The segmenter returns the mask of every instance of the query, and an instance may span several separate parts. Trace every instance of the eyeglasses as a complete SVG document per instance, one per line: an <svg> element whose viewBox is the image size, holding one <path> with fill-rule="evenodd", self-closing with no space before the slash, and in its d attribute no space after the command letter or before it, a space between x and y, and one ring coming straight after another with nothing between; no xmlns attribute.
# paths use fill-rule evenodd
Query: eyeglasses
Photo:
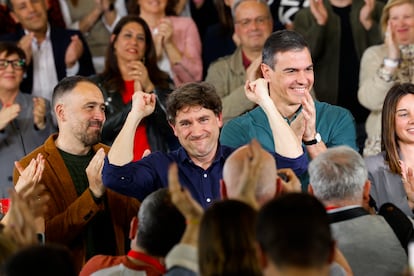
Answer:
<svg viewBox="0 0 414 276"><path fill-rule="evenodd" d="M11 60L0 59L0 70L4 70L7 68L10 63L14 69L17 70L22 70L24 69L26 64L25 63L25 59Z"/></svg>
<svg viewBox="0 0 414 276"><path fill-rule="evenodd" d="M244 19L236 21L235 23L240 25L242 27L246 27L248 26L254 21L255 24L258 25L263 25L271 18L268 16L259 16L259 17L252 19Z"/></svg>

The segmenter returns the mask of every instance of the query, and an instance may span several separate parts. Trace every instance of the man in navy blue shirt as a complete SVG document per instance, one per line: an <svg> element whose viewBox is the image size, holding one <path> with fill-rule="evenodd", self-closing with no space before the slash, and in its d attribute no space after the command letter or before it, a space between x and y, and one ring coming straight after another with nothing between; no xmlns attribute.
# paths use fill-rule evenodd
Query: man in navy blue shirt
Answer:
<svg viewBox="0 0 414 276"><path fill-rule="evenodd" d="M222 125L222 106L221 101L213 86L205 82L199 83L188 83L175 90L169 97L167 101L167 112L168 120L181 145L178 150L168 153L155 152L133 163L133 154L134 136L137 127L142 120L154 111L156 98L154 94L150 94L139 91L134 93L132 103L132 108L121 131L115 140L105 160L103 171L103 182L105 186L123 194L135 197L141 201L153 191L163 187L168 187L168 169L171 163L175 162L178 166L180 183L189 190L194 198L206 209L213 201L220 198L220 189L219 182L222 177L222 169L226 158L232 153L234 149L219 144L219 136ZM273 138L279 142L286 142L287 136L292 139L283 147L279 147L280 151L273 154L279 168L291 168L298 174L303 173L307 168L308 161L299 142L291 129L279 114L272 113L269 120L279 133L285 133ZM262 94L257 92L255 99L258 104L266 103Z"/></svg>

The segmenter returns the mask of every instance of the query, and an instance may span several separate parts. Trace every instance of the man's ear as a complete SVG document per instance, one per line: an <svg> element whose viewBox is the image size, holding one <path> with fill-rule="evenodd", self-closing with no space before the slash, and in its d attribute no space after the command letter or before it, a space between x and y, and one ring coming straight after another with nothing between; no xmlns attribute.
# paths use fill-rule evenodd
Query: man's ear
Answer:
<svg viewBox="0 0 414 276"><path fill-rule="evenodd" d="M312 186L311 183L309 183L308 188L308 193L312 195L314 195L314 191Z"/></svg>
<svg viewBox="0 0 414 276"><path fill-rule="evenodd" d="M217 117L219 129L220 128L223 126L223 118L222 113L219 113Z"/></svg>
<svg viewBox="0 0 414 276"><path fill-rule="evenodd" d="M220 192L222 199L228 199L227 190L225 183L223 179L220 179L219 184L220 182Z"/></svg>
<svg viewBox="0 0 414 276"><path fill-rule="evenodd" d="M265 64L262 62L260 66L261 70L261 71L263 78L269 81L270 80L270 76L273 71L267 64Z"/></svg>
<svg viewBox="0 0 414 276"><path fill-rule="evenodd" d="M367 179L365 182L363 189L363 205L365 206L369 206L370 196L371 183L370 180Z"/></svg>
<svg viewBox="0 0 414 276"><path fill-rule="evenodd" d="M137 233L138 227L139 222L137 216L135 216L131 219L130 226L129 235L129 239L132 240L135 238Z"/></svg>
<svg viewBox="0 0 414 276"><path fill-rule="evenodd" d="M177 137L175 126L175 125L169 122L170 127L172 128L175 136Z"/></svg>
<svg viewBox="0 0 414 276"><path fill-rule="evenodd" d="M11 17L16 24L20 23L19 19L18 18L14 12L12 11L9 12L9 13Z"/></svg>

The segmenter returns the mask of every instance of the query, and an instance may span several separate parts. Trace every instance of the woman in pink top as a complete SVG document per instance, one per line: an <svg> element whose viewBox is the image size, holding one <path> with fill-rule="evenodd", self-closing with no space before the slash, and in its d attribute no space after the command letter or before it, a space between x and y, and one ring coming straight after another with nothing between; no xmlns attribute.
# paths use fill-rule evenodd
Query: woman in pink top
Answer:
<svg viewBox="0 0 414 276"><path fill-rule="evenodd" d="M129 14L139 14L148 24L152 32L158 60L158 64L161 70L168 72L176 87L188 82L200 81L202 77L201 43L198 31L195 23L190 17L177 17L175 11L177 0L161 0L157 1L147 0L130 1Z"/></svg>

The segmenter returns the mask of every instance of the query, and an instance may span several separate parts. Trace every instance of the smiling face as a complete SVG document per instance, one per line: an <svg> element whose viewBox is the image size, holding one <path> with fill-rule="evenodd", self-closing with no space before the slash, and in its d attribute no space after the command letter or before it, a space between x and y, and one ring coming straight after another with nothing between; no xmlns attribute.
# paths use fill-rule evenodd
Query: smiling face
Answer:
<svg viewBox="0 0 414 276"><path fill-rule="evenodd" d="M119 62L125 62L138 60L142 60L145 54L146 44L145 37L145 33L143 27L139 24L135 22L130 22L125 25L117 36L111 39L115 39L114 46L115 54Z"/></svg>
<svg viewBox="0 0 414 276"><path fill-rule="evenodd" d="M292 106L299 106L305 93L310 93L314 82L314 78L313 65L309 49L305 48L300 50L291 50L284 52L280 52L276 53L274 70L267 65L262 64L262 71L265 79L269 80L270 94L271 97L276 104Z"/></svg>
<svg viewBox="0 0 414 276"><path fill-rule="evenodd" d="M19 89L20 84L23 78L24 73L24 69L22 68L15 68L9 63L6 68L0 68L0 91L11 91L15 93L17 93ZM6 55L6 52L2 52L1 54L0 52L0 60L15 61L21 60L17 53Z"/></svg>
<svg viewBox="0 0 414 276"><path fill-rule="evenodd" d="M273 24L271 16L268 9L264 3L256 1L244 1L237 6L235 12L235 16L234 20L235 24L235 32L238 36L241 44L243 48L246 48L252 51L260 51L264 45L265 41L271 33L273 28Z"/></svg>
<svg viewBox="0 0 414 276"><path fill-rule="evenodd" d="M395 115L395 122L396 134L399 140L399 143L414 144L414 94L407 94L400 99L397 105Z"/></svg>
<svg viewBox="0 0 414 276"><path fill-rule="evenodd" d="M212 160L215 156L218 144L219 133L222 126L222 117L215 115L213 111L199 106L193 106L191 107L184 107L177 112L175 119L175 124L172 126L175 134L179 140L180 144L184 147L191 159L196 163L199 161Z"/></svg>
<svg viewBox="0 0 414 276"><path fill-rule="evenodd" d="M105 106L103 97L101 92L97 86L88 82L79 82L73 90L65 95L56 106L55 109L58 119L59 131L65 135L73 138L69 139L83 146L91 146L97 144L100 140L102 128L105 121Z"/></svg>
<svg viewBox="0 0 414 276"><path fill-rule="evenodd" d="M160 14L165 15L165 11L167 4L168 0L139 0L137 1L140 8L140 12L143 13L156 14Z"/></svg>
<svg viewBox="0 0 414 276"><path fill-rule="evenodd" d="M414 5L410 3L405 3L403 4L394 6L390 8L389 13L389 21L393 35L399 45L405 45L414 43Z"/></svg>
<svg viewBox="0 0 414 276"><path fill-rule="evenodd" d="M46 32L47 26L47 8L45 0L11 0L12 6L13 6L13 10L10 14L14 20L22 25L26 29L32 32L37 33L41 33Z"/></svg>

